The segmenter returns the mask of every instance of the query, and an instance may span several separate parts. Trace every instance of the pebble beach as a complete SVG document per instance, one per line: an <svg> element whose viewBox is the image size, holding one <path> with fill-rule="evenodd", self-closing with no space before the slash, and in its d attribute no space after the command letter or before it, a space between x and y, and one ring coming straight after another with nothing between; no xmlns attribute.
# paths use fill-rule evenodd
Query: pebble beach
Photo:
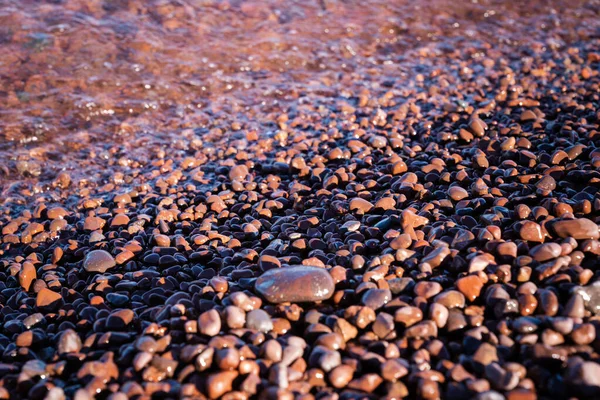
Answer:
<svg viewBox="0 0 600 400"><path fill-rule="evenodd" d="M70 0L0 0L0 399L140 399L299 399L303 400L438 399L516 400L600 398L600 1L594 0L512 2L491 0L364 1Z"/></svg>

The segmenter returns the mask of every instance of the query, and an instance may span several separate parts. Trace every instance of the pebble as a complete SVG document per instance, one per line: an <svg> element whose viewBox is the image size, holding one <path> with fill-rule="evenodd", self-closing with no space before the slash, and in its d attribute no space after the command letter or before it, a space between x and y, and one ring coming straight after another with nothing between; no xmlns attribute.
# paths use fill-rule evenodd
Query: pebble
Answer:
<svg viewBox="0 0 600 400"><path fill-rule="evenodd" d="M567 375L570 382L576 385L583 385L588 386L594 388L600 388L600 364L592 361L587 361L585 362L581 362L569 367L567 371Z"/></svg>
<svg viewBox="0 0 600 400"><path fill-rule="evenodd" d="M382 377L387 381L394 382L402 378L407 375L409 371L407 363L400 359L390 359L385 361L381 367Z"/></svg>
<svg viewBox="0 0 600 400"><path fill-rule="evenodd" d="M336 367L330 371L328 375L328 379L331 384L334 388L339 388L337 389L345 388L352 379L353 378L354 370L351 366L342 364Z"/></svg>
<svg viewBox="0 0 600 400"><path fill-rule="evenodd" d="M374 323L372 328L374 333L381 339L390 340L396 336L394 318L392 315L385 313L380 313L377 317Z"/></svg>
<svg viewBox="0 0 600 400"><path fill-rule="evenodd" d="M600 239L600 231L597 224L590 220L585 218L576 219L557 221L552 224L552 228L557 235L562 238L571 237L578 240L583 239Z"/></svg>
<svg viewBox="0 0 600 400"><path fill-rule="evenodd" d="M238 371L224 371L222 372L214 373L209 376L207 380L207 385L208 397L211 399L216 399L231 391L233 387L233 381L238 375Z"/></svg>
<svg viewBox="0 0 600 400"><path fill-rule="evenodd" d="M263 310L258 309L250 311L246 316L246 328L249 329L254 330L265 333L269 332L273 330L273 323L270 316Z"/></svg>
<svg viewBox="0 0 600 400"><path fill-rule="evenodd" d="M107 317L105 325L107 329L114 330L124 330L133 320L135 315L133 310L128 309L122 309L124 310L119 310L112 313Z"/></svg>
<svg viewBox="0 0 600 400"><path fill-rule="evenodd" d="M258 278L255 285L256 291L262 295L268 302L273 303L298 302L315 302L330 299L334 292L335 284L330 274L323 268L307 266L294 266L290 267L271 269Z"/></svg>
<svg viewBox="0 0 600 400"><path fill-rule="evenodd" d="M30 288L33 281L37 277L37 273L35 268L33 264L29 262L24 262L21 270L19 273L19 284L25 291L29 291Z"/></svg>
<svg viewBox="0 0 600 400"><path fill-rule="evenodd" d="M389 290L395 295L411 290L414 285L414 281L410 278L393 278L387 282L389 287Z"/></svg>
<svg viewBox="0 0 600 400"><path fill-rule="evenodd" d="M73 329L68 329L63 332L60 335L57 346L59 354L72 353L76 353L80 351L82 347L82 342L79 336Z"/></svg>
<svg viewBox="0 0 600 400"><path fill-rule="evenodd" d="M567 303L564 308L563 312L563 316L566 316L572 318L583 318L585 311L585 305L583 297L577 293L573 293L570 297Z"/></svg>
<svg viewBox="0 0 600 400"><path fill-rule="evenodd" d="M492 345L488 343L484 342L479 345L479 346L475 352L472 357L473 361L484 366L488 365L499 360L496 348Z"/></svg>
<svg viewBox="0 0 600 400"><path fill-rule="evenodd" d="M377 310L382 307L389 302L392 298L392 292L388 289L368 289L363 295L361 300L362 304L374 310Z"/></svg>
<svg viewBox="0 0 600 400"><path fill-rule="evenodd" d="M36 299L36 306L41 310L51 310L56 311L63 303L63 299L61 295L47 288L42 288L38 293Z"/></svg>
<svg viewBox="0 0 600 400"><path fill-rule="evenodd" d="M448 319L449 315L449 311L447 307L439 303L435 303L430 305L429 310L429 318L434 321L438 328L442 328L446 326Z"/></svg>
<svg viewBox="0 0 600 400"><path fill-rule="evenodd" d="M85 258L83 266L86 271L91 272L105 273L108 270L116 266L116 262L114 258L111 254L104 250L93 250L88 253Z"/></svg>
<svg viewBox="0 0 600 400"><path fill-rule="evenodd" d="M450 249L445 246L439 246L422 259L422 262L429 264L433 268L439 267L447 256L451 253Z"/></svg>
<svg viewBox="0 0 600 400"><path fill-rule="evenodd" d="M595 315L600 314L600 282L597 281L589 285L582 287L576 288L575 292L583 298L584 302L585 308L591 312Z"/></svg>
<svg viewBox="0 0 600 400"><path fill-rule="evenodd" d="M529 252L529 254L534 260L542 262L550 260L558 257L562 254L562 249L559 244L555 243L546 243L535 246Z"/></svg>
<svg viewBox="0 0 600 400"><path fill-rule="evenodd" d="M473 301L480 296L481 291L483 287L483 283L480 278L476 275L469 275L464 277L457 280L456 285L457 289L466 297L466 299L472 302Z"/></svg>
<svg viewBox="0 0 600 400"><path fill-rule="evenodd" d="M396 310L394 317L395 322L400 323L406 327L409 327L422 320L423 318L423 312L419 308L410 306L406 306L400 308Z"/></svg>
<svg viewBox="0 0 600 400"><path fill-rule="evenodd" d="M221 319L219 313L215 310L210 310L201 314L198 318L198 331L202 334L208 336L216 336L220 332L221 328Z"/></svg>
<svg viewBox="0 0 600 400"><path fill-rule="evenodd" d="M386 146L387 142L386 138L383 136L377 135L375 135L371 137L368 144L374 148L382 148Z"/></svg>
<svg viewBox="0 0 600 400"><path fill-rule="evenodd" d="M465 304L465 296L461 292L453 290L448 290L450 291L445 291L439 294L434 297L434 302L442 305L449 309L454 308L464 308Z"/></svg>
<svg viewBox="0 0 600 400"><path fill-rule="evenodd" d="M596 336L596 331L594 325L589 323L585 323L578 326L574 328L571 334L571 340L578 345L587 345L591 343L595 340Z"/></svg>
<svg viewBox="0 0 600 400"><path fill-rule="evenodd" d="M519 230L519 234L521 238L526 241L537 242L544 242L544 233L543 233L540 225L534 222L530 221L525 221L521 226Z"/></svg>
<svg viewBox="0 0 600 400"><path fill-rule="evenodd" d="M417 283L414 287L414 291L415 295L428 299L433 297L441 292L443 288L438 282L432 282L422 281Z"/></svg>
<svg viewBox="0 0 600 400"><path fill-rule="evenodd" d="M363 213L367 213L373 209L374 205L368 201L361 198L355 198L350 201L349 206L350 211L359 211Z"/></svg>
<svg viewBox="0 0 600 400"><path fill-rule="evenodd" d="M437 337L438 331L437 325L432 321L423 321L412 326L405 330L405 336L408 338L412 338L429 339L432 337Z"/></svg>
<svg viewBox="0 0 600 400"><path fill-rule="evenodd" d="M341 357L338 351L328 349L322 346L315 346L310 355L309 360L309 365L320 368L322 370L326 373L329 372L341 364Z"/></svg>
<svg viewBox="0 0 600 400"><path fill-rule="evenodd" d="M451 186L448 191L448 194L451 199L458 202L468 197L469 197L469 195L468 191L458 186Z"/></svg>
<svg viewBox="0 0 600 400"><path fill-rule="evenodd" d="M504 391L509 391L513 389L518 385L519 381L519 377L513 372L504 370L498 363L491 363L485 366L485 375L495 388Z"/></svg>
<svg viewBox="0 0 600 400"><path fill-rule="evenodd" d="M259 259L258 264L259 268L263 271L265 271L276 268L280 268L281 264L279 260L275 257L268 255L262 255Z"/></svg>
<svg viewBox="0 0 600 400"><path fill-rule="evenodd" d="M249 174L249 170L247 166L243 165L237 165L233 167L232 167L230 171L229 172L229 179L233 181L234 180L243 181L246 179Z"/></svg>
<svg viewBox="0 0 600 400"><path fill-rule="evenodd" d="M235 306L227 306L224 311L224 320L227 326L232 329L236 329L243 328L245 324L246 318L246 314L244 310L239 307Z"/></svg>
<svg viewBox="0 0 600 400"><path fill-rule="evenodd" d="M546 175L537 182L535 186L538 192L539 193L543 195L547 195L551 192L556 188L556 182L554 178L551 177L553 176Z"/></svg>

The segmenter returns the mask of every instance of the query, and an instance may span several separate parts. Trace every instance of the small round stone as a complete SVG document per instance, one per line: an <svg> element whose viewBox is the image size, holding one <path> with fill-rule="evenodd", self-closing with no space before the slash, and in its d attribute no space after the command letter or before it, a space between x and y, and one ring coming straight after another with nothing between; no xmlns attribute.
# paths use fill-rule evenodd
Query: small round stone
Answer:
<svg viewBox="0 0 600 400"><path fill-rule="evenodd" d="M525 221L521 226L519 230L519 234L522 239L527 241L536 242L541 242L545 239L540 225L534 222L530 221Z"/></svg>
<svg viewBox="0 0 600 400"><path fill-rule="evenodd" d="M79 336L73 329L68 329L61 333L58 343L58 354L72 353L76 353L80 351L82 347L82 342Z"/></svg>
<svg viewBox="0 0 600 400"><path fill-rule="evenodd" d="M231 181L235 180L242 181L246 179L246 178L249 174L249 170L247 166L243 165L237 165L233 167L232 167L229 173L229 177Z"/></svg>
<svg viewBox="0 0 600 400"><path fill-rule="evenodd" d="M36 299L36 306L43 310L57 310L63 303L62 296L58 293L46 288L44 288L38 292Z"/></svg>
<svg viewBox="0 0 600 400"><path fill-rule="evenodd" d="M201 314L198 318L198 329L201 334L209 336L215 336L220 332L221 328L221 319L219 313L215 310L210 310Z"/></svg>
<svg viewBox="0 0 600 400"><path fill-rule="evenodd" d="M481 291L483 287L483 283L481 279L476 275L468 275L457 280L456 285L457 289L471 302L475 300L479 296Z"/></svg>
<svg viewBox="0 0 600 400"><path fill-rule="evenodd" d="M250 311L246 316L246 328L266 333L273 329L273 323L270 316L263 310L259 309Z"/></svg>
<svg viewBox="0 0 600 400"><path fill-rule="evenodd" d="M388 302L392 299L392 292L388 289L369 289L363 294L361 301L364 305L374 310L376 310L384 306Z"/></svg>
<svg viewBox="0 0 600 400"><path fill-rule="evenodd" d="M448 189L448 194L451 199L455 201L459 201L464 199L468 197L469 193L463 188L459 186L453 186Z"/></svg>

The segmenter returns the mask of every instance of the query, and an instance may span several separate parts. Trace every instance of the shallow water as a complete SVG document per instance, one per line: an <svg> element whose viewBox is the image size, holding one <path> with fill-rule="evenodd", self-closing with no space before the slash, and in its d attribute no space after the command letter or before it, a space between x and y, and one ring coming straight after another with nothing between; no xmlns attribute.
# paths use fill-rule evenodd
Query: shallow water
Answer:
<svg viewBox="0 0 600 400"><path fill-rule="evenodd" d="M304 101L328 103L348 96L362 88L382 93L414 86L416 78L437 67L434 52L457 52L455 65L440 68L457 68L461 58L478 57L513 46L516 60L538 47L557 45L581 40L598 29L598 2L528 2L520 7L508 2L477 1L467 2L441 1L412 2L362 1L267 2L215 1L37 1L5 0L0 8L0 157L6 161L2 168L4 182L20 178L14 162L31 157L47 164L39 173L56 176L58 164L71 169L70 154L95 143L118 143L146 135L176 138L186 128L210 129L219 125L214 119L235 121L261 129L273 129L271 114L288 107L301 107ZM423 90L437 82L422 82Z"/></svg>
<svg viewBox="0 0 600 400"><path fill-rule="evenodd" d="M48 2L9 0L0 5L0 161L0 182L5 198L14 186L30 185L33 193L44 192L63 170L84 186L90 182L105 183L107 176L96 173L110 165L113 171L149 160L147 150L153 146L186 151L195 137L204 141L231 134L240 129L275 135L279 124L277 117L282 111L356 106L361 93L392 100L392 104L416 101L425 112L420 120L406 122L411 128L430 127L437 114L432 108L440 107L435 97L441 87L461 106L492 100L496 94L480 76L475 83L472 63L503 55L507 66L517 68L536 59L560 58L568 45L594 47L589 39L599 37L598 1L538 2L516 5L511 2L485 1L460 2L439 0L422 2L352 1L279 2L159 1L56 1Z"/></svg>

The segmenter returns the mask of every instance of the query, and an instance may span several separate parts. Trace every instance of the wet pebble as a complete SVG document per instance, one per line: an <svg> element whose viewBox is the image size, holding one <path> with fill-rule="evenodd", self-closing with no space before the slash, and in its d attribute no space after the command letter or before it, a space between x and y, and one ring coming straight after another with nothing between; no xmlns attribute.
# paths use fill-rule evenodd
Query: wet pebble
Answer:
<svg viewBox="0 0 600 400"><path fill-rule="evenodd" d="M552 228L557 235L562 238L571 237L575 239L596 239L600 238L600 231L597 224L590 220L585 218L578 218L580 219L564 220L555 222L552 224Z"/></svg>
<svg viewBox="0 0 600 400"><path fill-rule="evenodd" d="M257 291L271 303L296 302L313 302L325 300L329 298L333 295L335 284L330 274L324 268L305 266L294 266L283 268L271 269L258 278L255 286Z"/></svg>
<svg viewBox="0 0 600 400"><path fill-rule="evenodd" d="M273 330L273 323L270 316L263 310L258 309L250 311L246 316L246 328L266 333Z"/></svg>
<svg viewBox="0 0 600 400"><path fill-rule="evenodd" d="M90 272L94 272L103 273L117 265L114 258L111 254L104 250L93 250L86 255L83 265L86 271Z"/></svg>

